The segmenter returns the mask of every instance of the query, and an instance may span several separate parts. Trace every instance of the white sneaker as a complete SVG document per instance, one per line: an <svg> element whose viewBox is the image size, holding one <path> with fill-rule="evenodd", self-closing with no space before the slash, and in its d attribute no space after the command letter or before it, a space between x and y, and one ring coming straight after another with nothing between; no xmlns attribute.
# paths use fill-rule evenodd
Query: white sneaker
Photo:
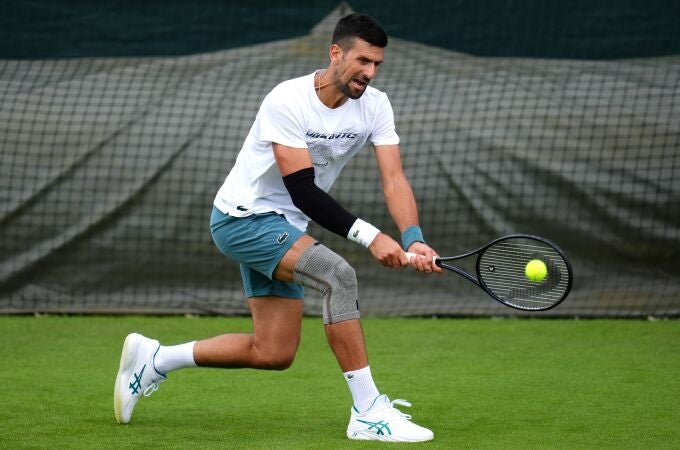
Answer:
<svg viewBox="0 0 680 450"><path fill-rule="evenodd" d="M403 413L394 407L395 404L410 407L410 403L404 400L398 399L391 402L387 396L383 394L377 397L371 407L365 412L360 414L355 407L351 407L351 416L347 431L347 438L358 440L375 440L393 442L418 442L431 440L435 437L432 431L411 422L411 416Z"/></svg>
<svg viewBox="0 0 680 450"><path fill-rule="evenodd" d="M121 356L119 370L117 374L114 391L114 411L117 422L125 425L130 421L134 407L142 394L147 397L157 390L160 382L164 381L167 377L156 370L154 364L154 357L160 346L159 342L145 337L137 333L133 333L126 336Z"/></svg>

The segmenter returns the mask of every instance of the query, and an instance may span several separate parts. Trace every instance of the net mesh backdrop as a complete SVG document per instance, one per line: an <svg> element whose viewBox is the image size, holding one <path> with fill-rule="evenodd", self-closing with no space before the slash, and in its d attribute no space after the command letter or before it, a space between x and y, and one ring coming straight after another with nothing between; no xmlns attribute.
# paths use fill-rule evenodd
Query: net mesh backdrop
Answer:
<svg viewBox="0 0 680 450"><path fill-rule="evenodd" d="M233 164L263 98L278 82L326 67L331 27L349 8L342 4L306 35L247 46L180 56L0 60L0 312L247 314L238 265L222 256L212 242L208 226L214 195ZM372 85L388 94L393 106L405 170L416 195L425 239L443 256L468 252L505 233L530 233L556 241L573 264L574 284L568 300L540 316L680 316L680 55L607 60L476 56L391 36L384 66ZM530 315L501 306L461 277L389 270L376 263L364 248L311 224L308 232L346 258L357 269L361 310L364 315ZM330 193L352 212L399 239L385 206L373 151L368 145L345 169ZM308 290L305 313L321 314L321 296Z"/></svg>

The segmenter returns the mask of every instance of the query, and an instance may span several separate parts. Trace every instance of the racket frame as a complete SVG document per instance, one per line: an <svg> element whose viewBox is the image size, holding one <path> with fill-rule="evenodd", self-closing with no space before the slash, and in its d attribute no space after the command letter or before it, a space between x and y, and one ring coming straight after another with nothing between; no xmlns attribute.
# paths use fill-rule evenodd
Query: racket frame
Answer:
<svg viewBox="0 0 680 450"><path fill-rule="evenodd" d="M571 265L561 249L553 242L545 238L533 235L525 234L511 234L497 238L483 246L475 250L459 255L447 257L433 257L433 263L440 267L456 273L479 287L495 300L506 306L523 311L545 311L553 308L562 302L568 295L571 289L573 280L573 273ZM480 275L480 267L481 257L488 248L502 241L515 238L523 238L538 241L547 245L557 252L564 262L567 268L568 273L567 286L565 291L560 300L546 307L540 308L523 308L509 303L492 292L486 285ZM478 254L475 264L476 278L460 268L447 264L446 261L460 260L474 255Z"/></svg>

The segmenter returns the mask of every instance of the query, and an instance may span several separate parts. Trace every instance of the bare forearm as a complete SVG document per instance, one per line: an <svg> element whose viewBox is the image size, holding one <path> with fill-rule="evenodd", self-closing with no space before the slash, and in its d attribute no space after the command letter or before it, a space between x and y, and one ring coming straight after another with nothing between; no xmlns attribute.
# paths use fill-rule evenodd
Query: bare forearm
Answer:
<svg viewBox="0 0 680 450"><path fill-rule="evenodd" d="M401 232L410 226L419 224L418 218L417 207L413 191L405 176L395 176L388 181L383 187L386 204L392 218Z"/></svg>

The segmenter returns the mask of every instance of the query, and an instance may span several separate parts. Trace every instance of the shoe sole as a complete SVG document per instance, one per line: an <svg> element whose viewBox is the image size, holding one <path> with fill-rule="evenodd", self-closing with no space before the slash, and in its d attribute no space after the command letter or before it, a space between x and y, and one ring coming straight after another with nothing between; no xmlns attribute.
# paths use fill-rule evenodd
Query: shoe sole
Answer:
<svg viewBox="0 0 680 450"><path fill-rule="evenodd" d="M397 442L423 442L430 441L434 439L433 435L429 437L425 438L405 439L399 439L391 438L385 435L377 435L373 433L362 433L361 431L351 432L347 431L347 436L349 439L356 440L368 441Z"/></svg>
<svg viewBox="0 0 680 450"><path fill-rule="evenodd" d="M127 424L130 419L124 421L121 414L123 405L123 392L127 376L123 376L129 369L129 361L134 361L135 358L130 358L129 356L130 351L137 346L142 336L136 333L132 333L127 336L124 342L119 365L119 370L117 374L114 389L114 414L117 422L121 424Z"/></svg>

